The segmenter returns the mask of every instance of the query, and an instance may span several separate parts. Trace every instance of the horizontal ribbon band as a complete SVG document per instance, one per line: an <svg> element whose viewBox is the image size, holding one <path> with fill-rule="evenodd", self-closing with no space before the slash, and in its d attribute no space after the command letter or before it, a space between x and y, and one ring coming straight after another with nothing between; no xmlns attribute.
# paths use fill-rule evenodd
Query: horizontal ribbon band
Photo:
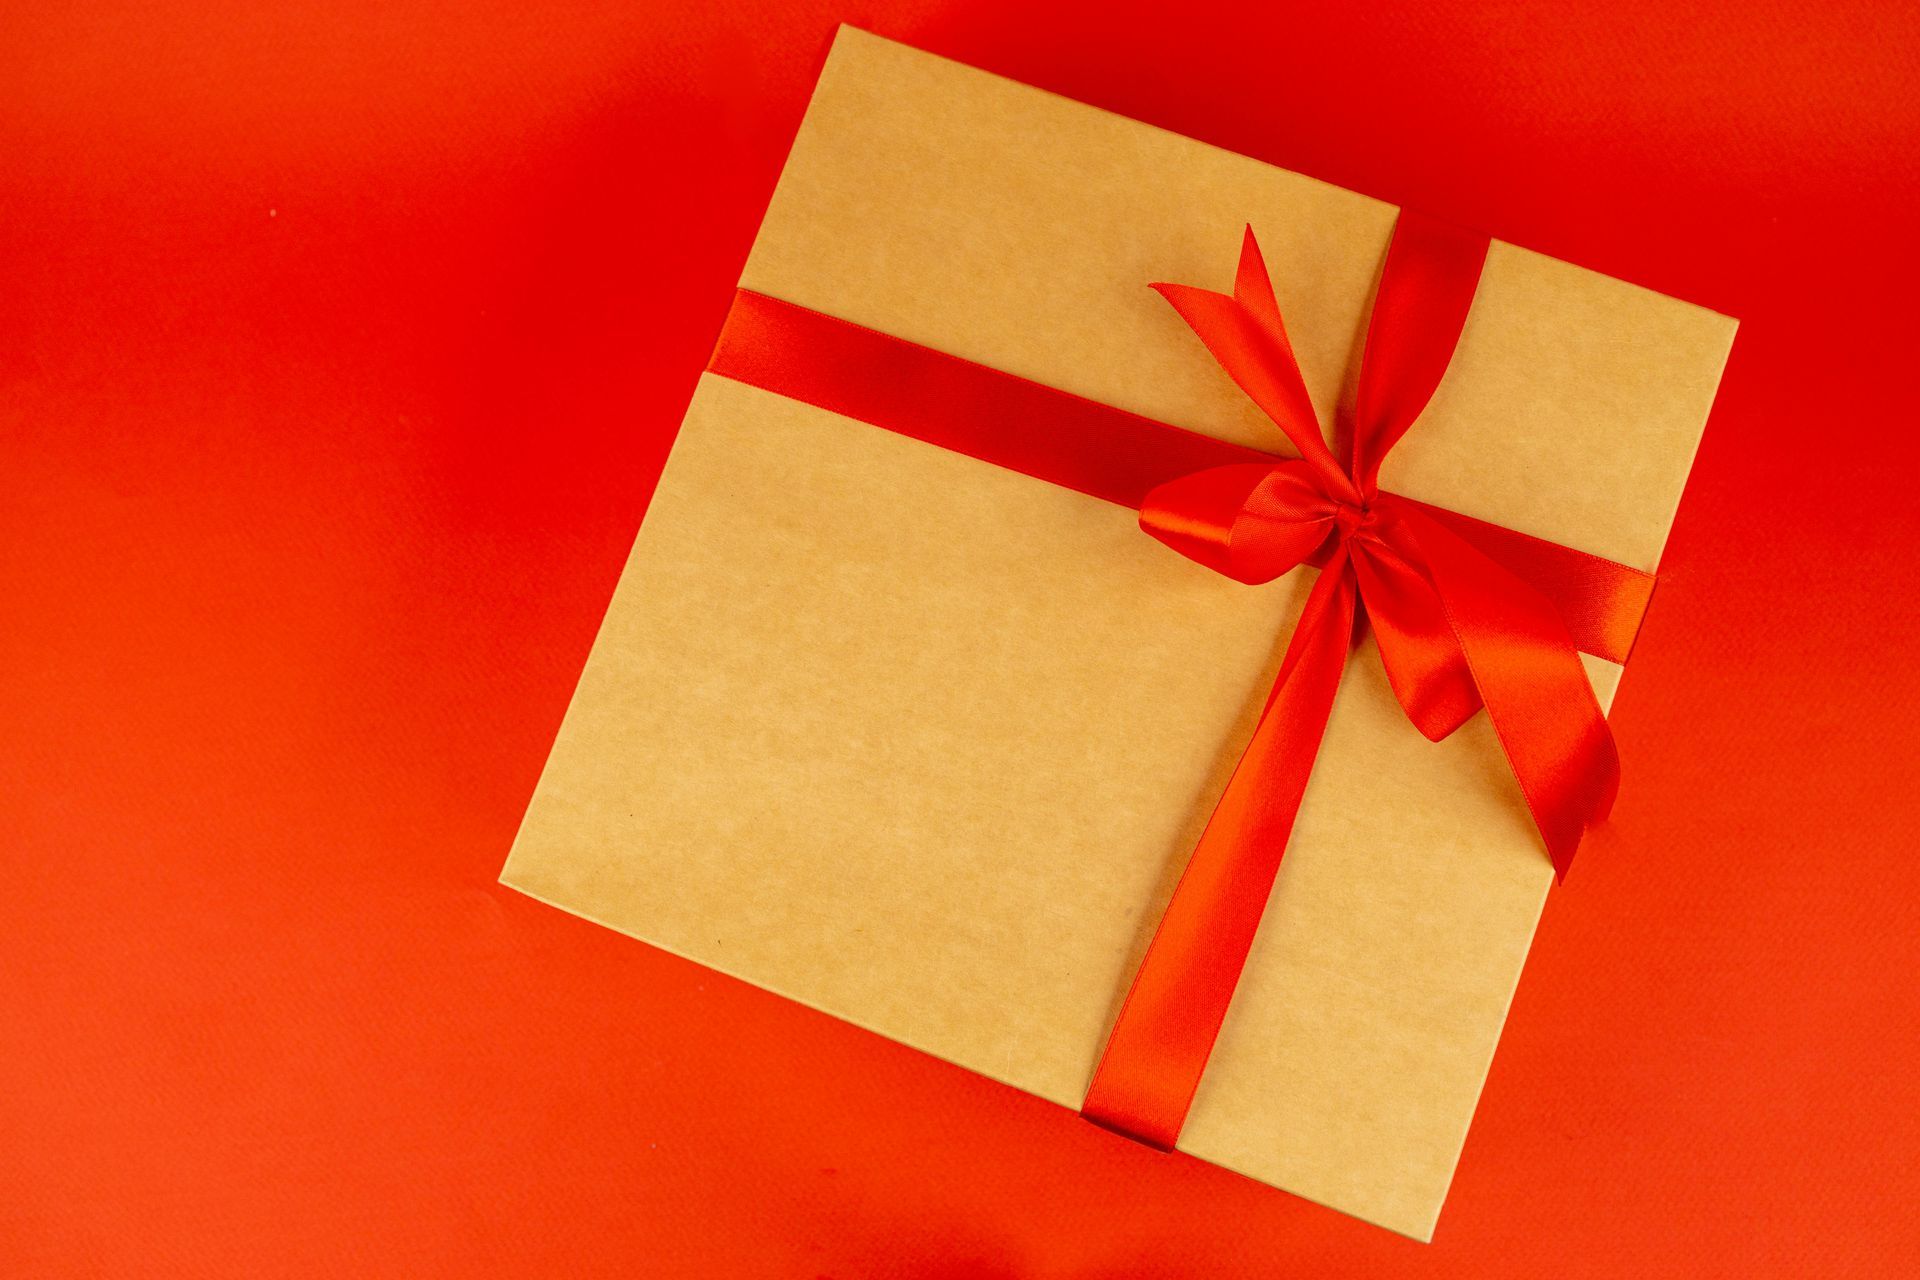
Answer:
<svg viewBox="0 0 1920 1280"><path fill-rule="evenodd" d="M712 373L1136 510L1156 487L1187 475L1224 465L1285 462L1287 457L1224 441L1063 391L743 288L736 292L707 368ZM1449 510L1402 498L1520 574L1556 605L1581 652L1624 664L1652 595L1656 577L1643 571Z"/></svg>

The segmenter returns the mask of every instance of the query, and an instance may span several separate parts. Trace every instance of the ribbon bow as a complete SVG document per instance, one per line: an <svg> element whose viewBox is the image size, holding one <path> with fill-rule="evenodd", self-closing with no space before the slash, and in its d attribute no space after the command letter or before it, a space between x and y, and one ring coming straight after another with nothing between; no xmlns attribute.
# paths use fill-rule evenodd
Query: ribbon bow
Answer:
<svg viewBox="0 0 1920 1280"><path fill-rule="evenodd" d="M1402 210L1385 260L1366 341L1354 419L1338 460L1321 436L1259 250L1249 229L1232 296L1178 285L1157 285L1245 392L1280 426L1300 456L1293 459L1205 437L751 291L739 291L708 366L711 372L1139 510L1142 528L1195 560L1242 582L1265 582L1303 563L1321 567L1261 718L1188 864L1131 987L1082 1108L1087 1118L1154 1146L1174 1145L1257 930L1362 616L1370 621L1394 692L1417 728L1438 741L1485 706L1557 871L1563 874L1587 825L1606 814L1617 786L1617 755L1577 654L1624 662L1653 587L1652 574L1378 489L1380 463L1426 408L1452 357L1485 262L1488 240Z"/></svg>
<svg viewBox="0 0 1920 1280"><path fill-rule="evenodd" d="M1291 441L1299 458L1216 466L1161 484L1140 505L1141 528L1185 555L1240 582L1263 583L1307 562L1321 566L1260 721L1183 875L1120 1013L1082 1111L1092 1120L1158 1147L1174 1145L1272 887L1361 617L1370 621L1392 689L1416 728L1438 742L1485 707L1556 870L1563 876L1586 827L1606 816L1618 787L1618 757L1565 617L1540 582L1523 544L1463 534L1462 518L1378 489L1380 464L1431 400L1458 342L1487 251L1487 239L1402 211L1388 252L1367 334L1353 421L1339 459L1323 440L1252 228L1247 229L1232 296L1183 285L1156 285L1233 379Z"/></svg>

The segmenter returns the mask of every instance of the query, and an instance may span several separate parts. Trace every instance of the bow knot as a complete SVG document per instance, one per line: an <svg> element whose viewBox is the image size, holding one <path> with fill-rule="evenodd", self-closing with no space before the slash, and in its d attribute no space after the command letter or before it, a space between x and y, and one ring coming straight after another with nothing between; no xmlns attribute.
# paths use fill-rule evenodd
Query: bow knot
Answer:
<svg viewBox="0 0 1920 1280"><path fill-rule="evenodd" d="M1334 517L1338 538L1349 542L1357 536L1373 533L1378 524L1380 513L1370 504L1355 505L1342 502L1336 504Z"/></svg>
<svg viewBox="0 0 1920 1280"><path fill-rule="evenodd" d="M1262 584L1306 563L1323 569L1306 619L1319 627L1362 616L1370 623L1393 691L1417 729L1438 742L1486 706L1557 870L1563 873L1586 826L1605 815L1617 784L1617 760L1609 733L1558 608L1526 576L1409 501L1378 489L1380 464L1427 407L1463 329L1486 248L1485 239L1404 213L1394 235L1369 325L1351 429L1339 458L1323 437L1253 232L1247 228L1232 295L1181 285L1155 284L1234 380L1292 442L1299 458L1212 467L1159 485L1139 509L1142 528L1188 557L1240 582Z"/></svg>

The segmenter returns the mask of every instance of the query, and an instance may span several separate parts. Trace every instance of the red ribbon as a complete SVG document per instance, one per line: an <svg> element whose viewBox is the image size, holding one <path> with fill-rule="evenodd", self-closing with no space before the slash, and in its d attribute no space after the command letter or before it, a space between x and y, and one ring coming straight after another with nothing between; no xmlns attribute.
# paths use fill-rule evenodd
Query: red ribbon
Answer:
<svg viewBox="0 0 1920 1280"><path fill-rule="evenodd" d="M1624 662L1653 586L1650 574L1379 490L1379 465L1424 409L1451 359L1484 263L1488 240L1403 211L1390 244L1368 331L1353 422L1338 459L1322 438L1257 243L1248 229L1232 296L1180 285L1157 285L1231 377L1284 432L1300 455L1291 459L1223 443L747 291L738 293L709 367L712 372L1139 509L1142 528L1188 557L1239 581L1261 584L1306 563L1321 567L1261 718L1182 876L1118 1017L1082 1110L1089 1119L1159 1148L1173 1147L1222 1022L1273 884L1362 614L1370 621L1394 692L1417 729L1437 742L1485 707L1558 874L1564 875L1586 826L1606 816L1618 785L1618 759L1578 652Z"/></svg>

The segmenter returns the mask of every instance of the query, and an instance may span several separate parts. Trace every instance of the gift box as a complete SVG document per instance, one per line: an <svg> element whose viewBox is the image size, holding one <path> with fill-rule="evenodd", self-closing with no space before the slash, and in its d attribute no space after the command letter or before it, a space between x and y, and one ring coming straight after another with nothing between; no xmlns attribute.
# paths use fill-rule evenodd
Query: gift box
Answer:
<svg viewBox="0 0 1920 1280"><path fill-rule="evenodd" d="M1416 1238L1430 1238L1548 888L1614 785L1604 723L1735 329L1726 317L1529 251L1450 230L1376 200L846 28L833 47L752 251L711 367L701 378L504 871L503 882L547 902L1067 1107L1134 1138L1188 1153Z"/></svg>

